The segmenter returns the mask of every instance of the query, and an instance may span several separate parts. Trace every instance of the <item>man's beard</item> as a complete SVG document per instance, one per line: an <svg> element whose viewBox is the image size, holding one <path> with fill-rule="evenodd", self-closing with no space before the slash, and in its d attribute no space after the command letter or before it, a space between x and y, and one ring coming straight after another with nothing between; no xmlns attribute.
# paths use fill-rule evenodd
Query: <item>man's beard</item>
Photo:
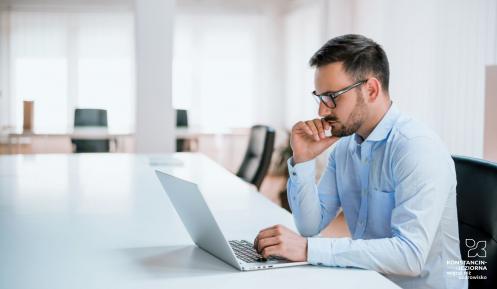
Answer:
<svg viewBox="0 0 497 289"><path fill-rule="evenodd" d="M342 137L351 135L355 133L359 129L362 124L365 117L366 111L366 106L363 98L362 97L362 92L358 92L356 95L356 104L353 110L349 116L346 124L344 124L335 118L331 117L325 117L325 120L332 120L336 122L330 124L332 127L332 132L333 136Z"/></svg>

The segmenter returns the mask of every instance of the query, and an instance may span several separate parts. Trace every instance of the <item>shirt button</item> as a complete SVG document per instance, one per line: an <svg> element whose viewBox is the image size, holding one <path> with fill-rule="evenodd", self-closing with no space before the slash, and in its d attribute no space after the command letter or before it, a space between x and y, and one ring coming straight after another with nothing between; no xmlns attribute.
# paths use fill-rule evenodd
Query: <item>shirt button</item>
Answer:
<svg viewBox="0 0 497 289"><path fill-rule="evenodd" d="M292 172L292 175L295 176L297 175L296 172Z"/></svg>

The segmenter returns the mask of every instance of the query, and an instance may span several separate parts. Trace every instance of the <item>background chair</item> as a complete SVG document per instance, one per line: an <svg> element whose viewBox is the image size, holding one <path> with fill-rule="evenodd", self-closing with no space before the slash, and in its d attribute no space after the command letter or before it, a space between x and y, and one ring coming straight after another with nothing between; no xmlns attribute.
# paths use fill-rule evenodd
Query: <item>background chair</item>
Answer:
<svg viewBox="0 0 497 289"><path fill-rule="evenodd" d="M176 127L188 127L188 115L187 110L179 109L177 109L176 112Z"/></svg>
<svg viewBox="0 0 497 289"><path fill-rule="evenodd" d="M497 288L497 164L483 160L459 156L453 156L455 163L457 179L457 202L459 225L459 232L461 256L463 260L472 261L478 260L485 261L487 270L481 271L471 270L472 275L478 275L487 276L487 280L479 279L469 279L469 289L481 288L484 289ZM469 241L470 246L466 243L466 239L474 240L475 244L479 241L486 241L486 248L482 249L483 242L468 254L471 248L473 241ZM480 256L470 257L476 253L480 253L477 255L487 255L484 257Z"/></svg>
<svg viewBox="0 0 497 289"><path fill-rule="evenodd" d="M274 149L275 133L274 129L268 126L260 125L256 125L251 128L248 147L241 165L236 175L246 181L255 185L259 189L266 174L269 168L272 155Z"/></svg>
<svg viewBox="0 0 497 289"><path fill-rule="evenodd" d="M176 128L188 128L188 114L187 110L180 109L176 109ZM192 144L190 140L188 139L180 138L176 138L176 151L178 152L191 151L192 149Z"/></svg>
<svg viewBox="0 0 497 289"><path fill-rule="evenodd" d="M107 111L103 109L75 109L74 124L74 129L87 127L102 128L107 128ZM71 142L74 144L76 153L97 152L110 152L110 139L71 139Z"/></svg>

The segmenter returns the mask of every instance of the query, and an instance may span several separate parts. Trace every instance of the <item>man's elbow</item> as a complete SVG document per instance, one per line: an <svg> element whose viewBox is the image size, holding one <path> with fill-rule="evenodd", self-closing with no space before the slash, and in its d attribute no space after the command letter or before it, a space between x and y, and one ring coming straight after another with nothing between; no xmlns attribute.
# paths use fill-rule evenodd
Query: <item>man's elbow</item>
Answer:
<svg viewBox="0 0 497 289"><path fill-rule="evenodd" d="M399 270L395 274L412 277L416 277L420 275L422 273L424 266L425 262L425 258L423 258L423 254L419 253L415 253L413 252L411 256L407 258L405 263L404 266L400 266Z"/></svg>
<svg viewBox="0 0 497 289"><path fill-rule="evenodd" d="M410 266L404 270L399 274L402 275L412 277L416 277L420 275L422 271L422 266L420 266L417 264L413 266Z"/></svg>
<svg viewBox="0 0 497 289"><path fill-rule="evenodd" d="M316 216L310 216L308 215L304 217L299 214L300 215L298 215L294 213L293 215L294 221L295 224L299 233L304 237L312 237L320 233L320 226L321 224L316 221L310 221L312 220L316 220Z"/></svg>
<svg viewBox="0 0 497 289"><path fill-rule="evenodd" d="M307 225L297 223L296 226L301 236L306 237L312 237L320 233L319 228L320 227L315 227Z"/></svg>

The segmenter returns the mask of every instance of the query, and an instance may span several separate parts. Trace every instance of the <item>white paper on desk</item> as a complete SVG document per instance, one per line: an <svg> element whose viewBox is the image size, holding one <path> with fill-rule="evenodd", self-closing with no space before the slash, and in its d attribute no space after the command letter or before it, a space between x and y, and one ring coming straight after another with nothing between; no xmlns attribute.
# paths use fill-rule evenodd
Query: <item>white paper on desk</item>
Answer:
<svg viewBox="0 0 497 289"><path fill-rule="evenodd" d="M183 166L183 161L180 160L172 157L150 157L149 160L149 165L152 166Z"/></svg>

